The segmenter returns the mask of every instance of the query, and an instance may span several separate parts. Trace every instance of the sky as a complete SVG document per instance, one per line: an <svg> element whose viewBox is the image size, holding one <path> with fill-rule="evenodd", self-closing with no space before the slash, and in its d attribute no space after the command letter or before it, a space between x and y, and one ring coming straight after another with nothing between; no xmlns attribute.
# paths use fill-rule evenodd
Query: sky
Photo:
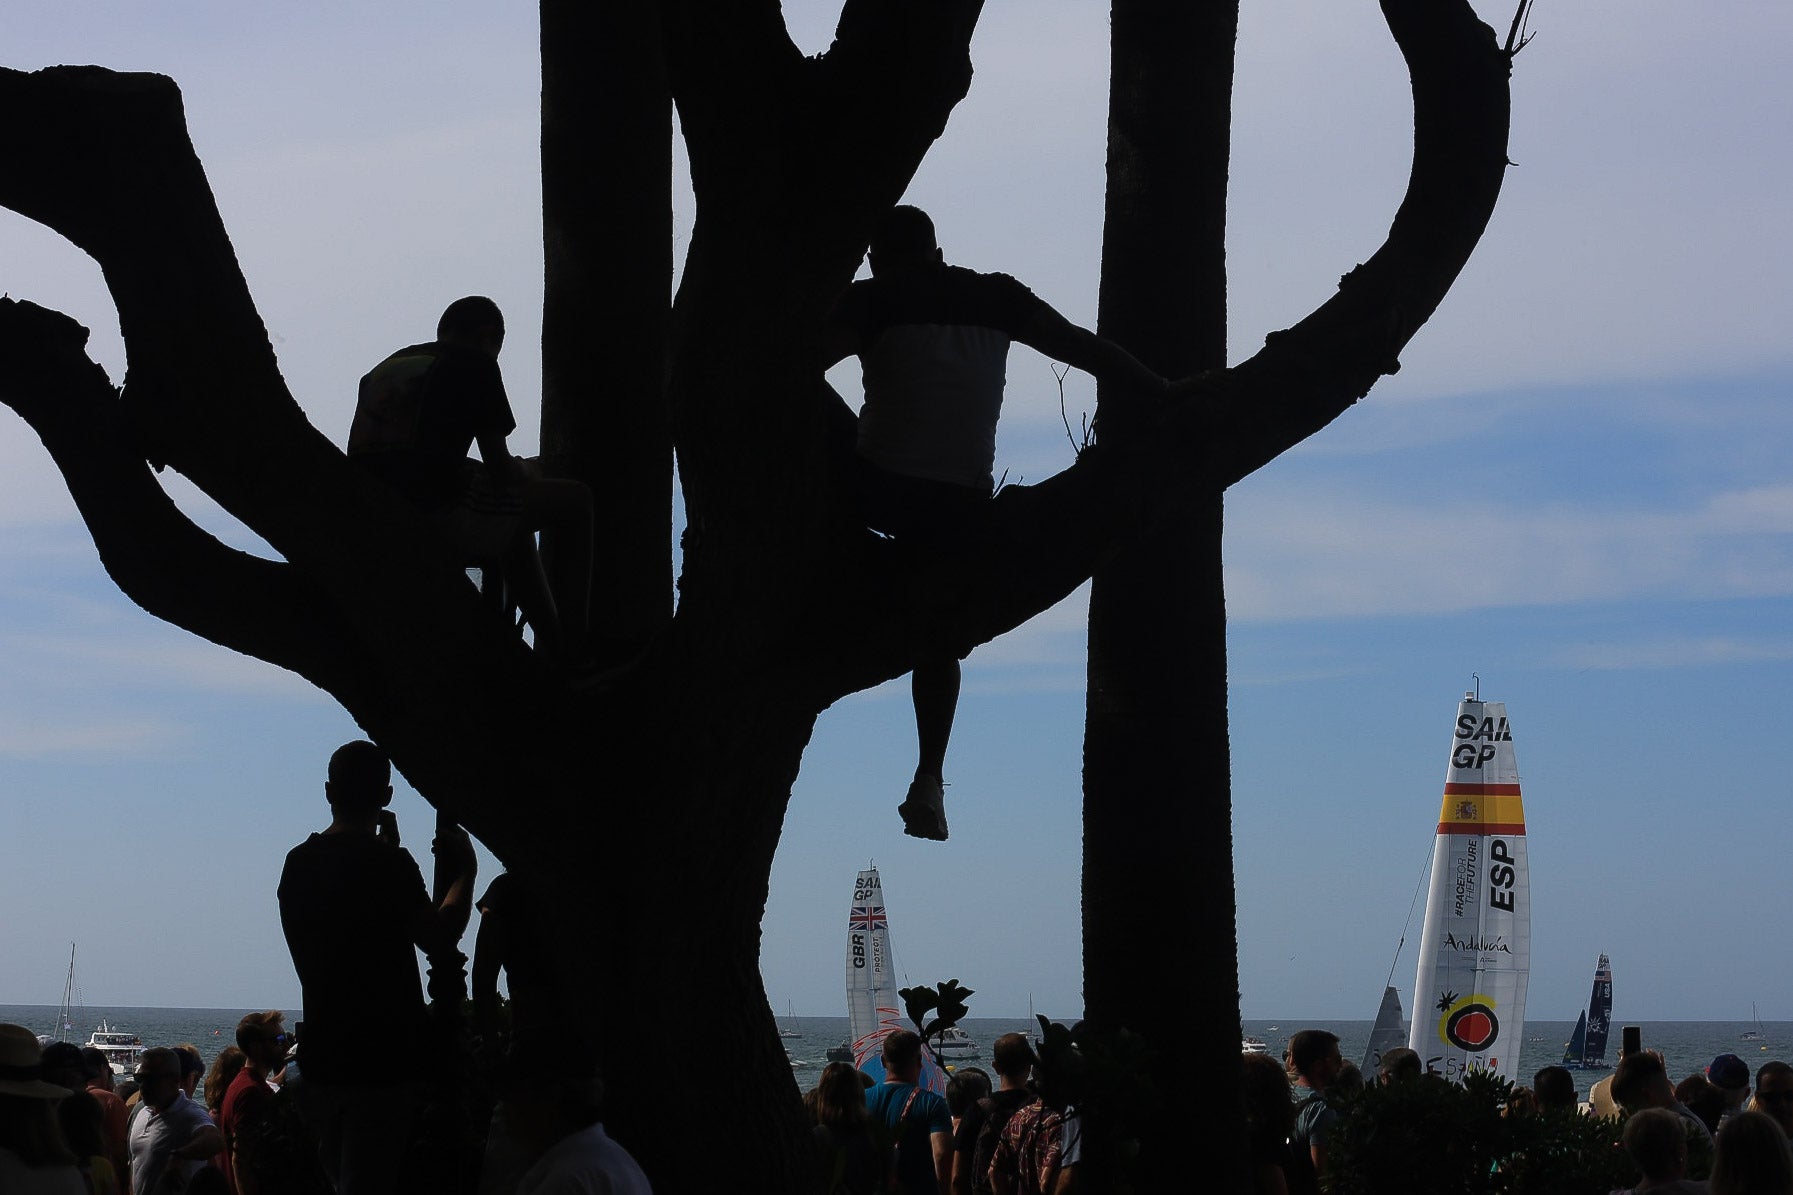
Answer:
<svg viewBox="0 0 1793 1195"><path fill-rule="evenodd" d="M1531 1019L1573 1020L1600 952L1611 955L1620 1020L1793 1020L1793 957L1759 926L1793 897L1785 856L1793 670L1792 254L1784 235L1793 7L1739 0L1690 18L1667 0L1544 0L1515 69L1511 171L1482 245L1395 375L1333 426L1231 489L1227 501L1230 709L1242 1012L1248 1018L1371 1019L1386 978L1411 991L1420 910L1409 911L1429 858L1456 702L1468 687L1507 704L1526 795L1533 909ZM160 625L116 593L35 435L0 409L0 1004L55 1002L74 941L87 1006L299 1007L273 896L283 853L328 819L320 790L328 752L359 732L328 698L293 676ZM341 443L359 376L394 347L426 338L447 299L476 291L499 299L512 329L502 362L521 425L512 446L534 445L541 296L535 4L507 2L304 6L13 0L4 18L4 66L86 63L169 74L289 384L314 424ZM882 870L897 962L911 982L961 979L977 1017L1081 1009L1078 894L1085 594L970 656L948 775L949 843L905 839L896 815L914 750L905 683L853 696L823 714L794 789L763 923L762 972L775 1011L844 1016L844 916L855 871L874 859ZM1373 2L1243 0L1228 238L1231 360L1304 315L1381 242L1405 182L1412 131L1405 75ZM1107 15L1093 0L990 2L973 45L976 79L907 195L934 214L950 261L1015 274L1075 321L1095 321L1103 186ZM94 357L123 377L116 318L94 263L41 227L0 211L0 291L68 312L92 329ZM1048 361L1015 349L996 469L1035 481L1071 463ZM172 472L163 481L192 517L236 545L257 542ZM786 19L806 51L826 47L837 5L791 0ZM421 852L431 811L403 784L394 809ZM1093 383L1074 374L1066 388L1073 417L1093 404ZM694 215L681 189L673 223L681 253ZM1478 0L1478 12L1504 33L1511 8Z"/></svg>

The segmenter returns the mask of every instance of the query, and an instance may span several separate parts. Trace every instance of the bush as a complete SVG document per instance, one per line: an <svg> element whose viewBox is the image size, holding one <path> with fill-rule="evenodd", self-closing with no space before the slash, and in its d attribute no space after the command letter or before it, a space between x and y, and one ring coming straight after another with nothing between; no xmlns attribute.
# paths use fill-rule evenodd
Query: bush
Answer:
<svg viewBox="0 0 1793 1195"><path fill-rule="evenodd" d="M1386 1195L1396 1192L1484 1195L1601 1195L1636 1182L1637 1174L1620 1143L1621 1122L1560 1112L1502 1115L1513 1084L1487 1073L1475 1073L1459 1085L1431 1076L1390 1086L1371 1085L1363 1091L1331 1100L1341 1115L1331 1134L1325 1189L1335 1195Z"/></svg>

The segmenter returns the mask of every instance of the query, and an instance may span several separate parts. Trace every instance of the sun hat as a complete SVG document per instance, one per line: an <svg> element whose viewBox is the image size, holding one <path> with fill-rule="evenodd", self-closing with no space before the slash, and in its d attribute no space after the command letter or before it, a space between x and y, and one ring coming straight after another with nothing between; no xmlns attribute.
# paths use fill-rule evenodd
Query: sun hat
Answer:
<svg viewBox="0 0 1793 1195"><path fill-rule="evenodd" d="M0 1094L46 1099L60 1099L70 1094L68 1089L42 1080L42 1047L33 1033L24 1027L12 1024L0 1024Z"/></svg>

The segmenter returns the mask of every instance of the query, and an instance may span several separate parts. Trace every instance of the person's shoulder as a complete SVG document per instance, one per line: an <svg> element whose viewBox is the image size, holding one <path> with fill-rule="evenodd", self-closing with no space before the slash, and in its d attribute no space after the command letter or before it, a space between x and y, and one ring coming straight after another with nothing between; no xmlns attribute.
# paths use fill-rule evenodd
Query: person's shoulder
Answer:
<svg viewBox="0 0 1793 1195"><path fill-rule="evenodd" d="M1005 297L1034 299L1034 295L1030 288L1014 276L1001 272L981 272L966 267L949 265L944 268L944 280L955 287L972 288L988 294L994 294Z"/></svg>

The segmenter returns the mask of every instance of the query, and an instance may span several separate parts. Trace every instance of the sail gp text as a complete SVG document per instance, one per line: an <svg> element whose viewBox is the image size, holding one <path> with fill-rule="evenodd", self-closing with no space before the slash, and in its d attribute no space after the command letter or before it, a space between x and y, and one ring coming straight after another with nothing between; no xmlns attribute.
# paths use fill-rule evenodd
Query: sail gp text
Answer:
<svg viewBox="0 0 1793 1195"><path fill-rule="evenodd" d="M1493 760L1496 754L1496 742L1512 742L1508 719L1485 717L1478 722L1474 715L1464 714L1459 716L1454 737L1463 741L1452 751L1451 764L1455 769L1480 769Z"/></svg>

